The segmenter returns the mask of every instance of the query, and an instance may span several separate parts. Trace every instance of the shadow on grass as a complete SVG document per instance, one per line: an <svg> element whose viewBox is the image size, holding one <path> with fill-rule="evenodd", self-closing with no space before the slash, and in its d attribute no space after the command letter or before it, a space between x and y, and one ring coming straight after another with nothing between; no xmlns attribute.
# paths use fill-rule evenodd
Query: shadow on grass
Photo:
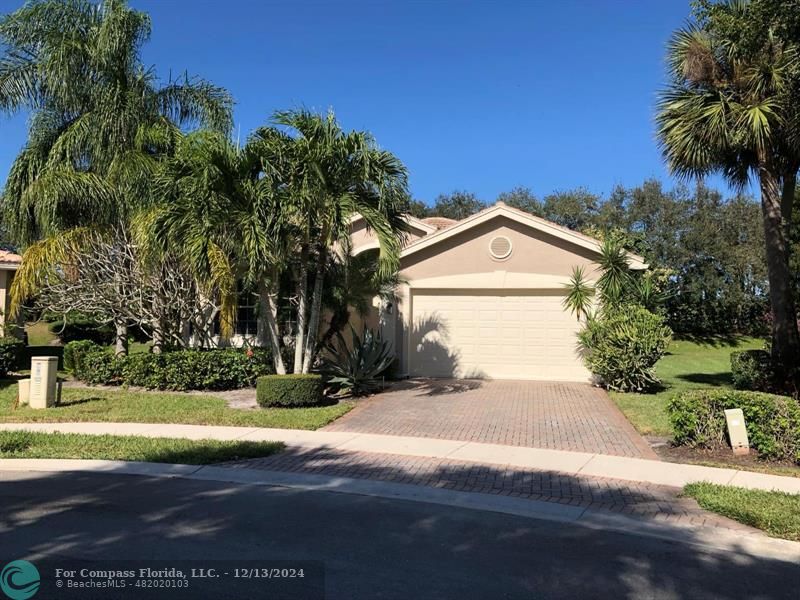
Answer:
<svg viewBox="0 0 800 600"><path fill-rule="evenodd" d="M688 341L703 346L716 348L729 347L733 348L738 347L751 337L741 334L727 334L705 335L683 334L675 334L674 339L678 341Z"/></svg>
<svg viewBox="0 0 800 600"><path fill-rule="evenodd" d="M457 598L472 600L502 596L508 598L582 598L624 598L653 597L740 599L796 597L800 576L796 564L741 551L736 542L725 552L694 544L673 542L504 514L423 503L335 493L341 484L334 478L321 490L308 490L124 475L109 473L18 474L4 478L1 551L6 556L78 559L99 564L110 559L189 560L320 560L326 562L326 589L332 597L355 598L373 595L376 588L387 598ZM451 467L433 476L453 481L451 488L479 467ZM263 597L263 582L255 582L261 587L225 589L218 597ZM335 449L328 454L310 454L305 461L338 461ZM412 477L387 466L371 475ZM685 529L687 540L703 541L698 530ZM563 476L560 489L568 488L572 476Z"/></svg>
<svg viewBox="0 0 800 600"><path fill-rule="evenodd" d="M206 439L200 440L104 435L90 435L67 433L48 433L19 430L0 431L0 458L38 458L71 459L91 458L105 460L128 460L161 463L200 465L267 457L282 451L285 446L280 442L254 441L225 441Z"/></svg>
<svg viewBox="0 0 800 600"><path fill-rule="evenodd" d="M676 378L687 382L712 386L732 386L732 377L730 372L719 372L717 373L690 373L677 375Z"/></svg>
<svg viewBox="0 0 800 600"><path fill-rule="evenodd" d="M154 449L141 458L136 459L146 462L197 465L215 464L220 463L266 457L279 452L284 449L284 444L279 442L246 442L248 441L219 443L209 440L200 440L184 448Z"/></svg>
<svg viewBox="0 0 800 600"><path fill-rule="evenodd" d="M66 399L62 398L57 405L58 408L65 408L79 405L94 402L106 400L107 399L99 396L92 396L88 397Z"/></svg>

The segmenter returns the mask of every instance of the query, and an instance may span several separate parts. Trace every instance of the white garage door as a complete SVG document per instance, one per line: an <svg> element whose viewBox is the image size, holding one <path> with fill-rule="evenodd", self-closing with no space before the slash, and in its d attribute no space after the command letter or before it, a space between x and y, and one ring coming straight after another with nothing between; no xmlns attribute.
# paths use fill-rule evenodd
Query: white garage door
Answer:
<svg viewBox="0 0 800 600"><path fill-rule="evenodd" d="M410 371L413 376L441 377L586 381L590 377L578 354L576 335L579 329L577 319L562 306L563 295L556 292L537 292L525 291L517 293L492 292L483 294L472 291L461 293L449 291L445 292L414 292L412 303L413 332L411 336Z"/></svg>

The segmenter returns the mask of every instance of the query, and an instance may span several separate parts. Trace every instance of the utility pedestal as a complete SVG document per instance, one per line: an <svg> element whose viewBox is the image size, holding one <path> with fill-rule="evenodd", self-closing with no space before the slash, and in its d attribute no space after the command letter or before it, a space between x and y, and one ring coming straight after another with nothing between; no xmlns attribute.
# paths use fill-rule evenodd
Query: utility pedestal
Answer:
<svg viewBox="0 0 800 600"><path fill-rule="evenodd" d="M57 373L58 375L58 357L32 357L31 362L31 372L29 388L29 406L34 409L42 409L55 406L58 396Z"/></svg>

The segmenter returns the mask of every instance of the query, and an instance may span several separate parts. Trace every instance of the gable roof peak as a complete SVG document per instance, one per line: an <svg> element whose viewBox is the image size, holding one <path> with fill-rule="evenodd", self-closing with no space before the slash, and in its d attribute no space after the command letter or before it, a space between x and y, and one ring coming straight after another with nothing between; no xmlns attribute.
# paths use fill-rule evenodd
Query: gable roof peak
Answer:
<svg viewBox="0 0 800 600"><path fill-rule="evenodd" d="M510 206L499 200L494 204L444 229L440 229L411 243L402 251L401 256L409 255L499 216L507 217L521 224L584 248L599 254L601 250L601 242L594 238L539 217L520 209ZM647 265L642 257L630 252L626 252L630 267L637 270L646 269Z"/></svg>

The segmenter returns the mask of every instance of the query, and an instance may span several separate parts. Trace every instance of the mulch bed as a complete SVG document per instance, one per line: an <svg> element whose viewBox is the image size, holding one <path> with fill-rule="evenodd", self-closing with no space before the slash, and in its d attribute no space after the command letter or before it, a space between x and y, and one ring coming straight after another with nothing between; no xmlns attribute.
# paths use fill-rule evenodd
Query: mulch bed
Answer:
<svg viewBox="0 0 800 600"><path fill-rule="evenodd" d="M654 446L654 449L663 461L682 463L709 464L716 466L763 472L769 470L778 475L792 475L800 477L800 465L787 461L766 461L759 459L757 453L752 449L748 455L734 455L729 448L724 448L711 450L707 449L675 446L666 444Z"/></svg>

